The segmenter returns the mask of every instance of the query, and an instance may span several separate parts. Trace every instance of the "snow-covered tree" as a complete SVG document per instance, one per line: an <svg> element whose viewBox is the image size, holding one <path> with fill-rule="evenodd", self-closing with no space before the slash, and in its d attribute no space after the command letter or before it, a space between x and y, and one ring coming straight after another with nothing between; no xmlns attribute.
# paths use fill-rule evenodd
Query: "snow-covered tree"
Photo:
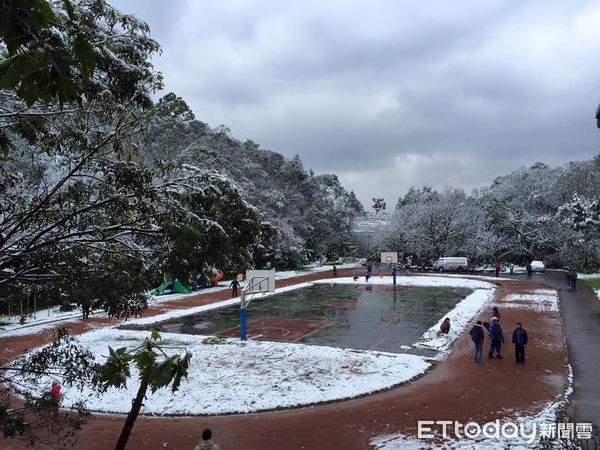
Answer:
<svg viewBox="0 0 600 450"><path fill-rule="evenodd" d="M416 260L422 263L427 263L441 256L456 255L464 255L467 251L469 237L473 234L474 227L472 210L473 206L463 191L458 189L446 188L441 193L426 187L422 190L411 190L406 198L400 201L388 232L388 242L390 246L404 253L413 255Z"/></svg>

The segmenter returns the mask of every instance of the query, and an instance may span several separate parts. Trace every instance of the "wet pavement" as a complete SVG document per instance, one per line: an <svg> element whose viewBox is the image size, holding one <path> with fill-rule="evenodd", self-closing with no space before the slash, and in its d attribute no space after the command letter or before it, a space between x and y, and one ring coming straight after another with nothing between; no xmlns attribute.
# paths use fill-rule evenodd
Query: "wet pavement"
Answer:
<svg viewBox="0 0 600 450"><path fill-rule="evenodd" d="M578 422L590 422L600 425L600 380L599 375L600 353L600 302L591 289L584 284L582 280L578 280L576 290L568 289L566 285L565 275L561 272L547 272L543 277L543 282L554 288L559 290L560 301L565 333L567 340L569 359L574 371L574 394L568 412L570 417Z"/></svg>
<svg viewBox="0 0 600 450"><path fill-rule="evenodd" d="M461 288L435 287L418 287L410 288L399 286L394 290L391 286L337 285L320 284L263 298L258 298L251 302L248 308L248 338L299 342L308 344L357 349L396 352L403 352L420 338L424 332L436 323L472 290ZM159 331L202 335L239 336L239 305L234 305L151 325Z"/></svg>

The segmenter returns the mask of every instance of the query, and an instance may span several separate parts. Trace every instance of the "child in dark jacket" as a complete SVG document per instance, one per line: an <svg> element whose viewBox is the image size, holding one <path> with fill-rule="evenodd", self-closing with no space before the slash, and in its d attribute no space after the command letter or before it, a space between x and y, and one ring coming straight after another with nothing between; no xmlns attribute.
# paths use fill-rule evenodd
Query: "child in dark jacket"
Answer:
<svg viewBox="0 0 600 450"><path fill-rule="evenodd" d="M490 349L488 356L491 360L495 352L497 354L497 358L502 359L501 350L501 346L504 341L504 337L503 330L501 326L497 317L494 317L490 325L489 330L489 334L491 341Z"/></svg>
<svg viewBox="0 0 600 450"><path fill-rule="evenodd" d="M481 321L477 321L476 325L473 326L469 333L475 345L475 363L482 363L482 353L484 338L485 332L484 334L482 323Z"/></svg>
<svg viewBox="0 0 600 450"><path fill-rule="evenodd" d="M513 332L512 341L515 345L515 362L518 363L524 364L525 360L525 346L528 342L528 338L526 330L522 328L522 324L517 321L515 330Z"/></svg>

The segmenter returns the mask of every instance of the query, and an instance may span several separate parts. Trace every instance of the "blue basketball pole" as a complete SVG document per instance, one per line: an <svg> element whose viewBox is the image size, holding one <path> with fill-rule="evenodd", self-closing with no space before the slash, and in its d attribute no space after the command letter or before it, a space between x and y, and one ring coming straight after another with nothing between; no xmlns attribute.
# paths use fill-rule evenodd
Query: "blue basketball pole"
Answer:
<svg viewBox="0 0 600 450"><path fill-rule="evenodd" d="M241 340L245 341L247 339L246 330L246 321L247 317L246 312L247 311L245 307L241 307L240 310L240 324L241 336Z"/></svg>

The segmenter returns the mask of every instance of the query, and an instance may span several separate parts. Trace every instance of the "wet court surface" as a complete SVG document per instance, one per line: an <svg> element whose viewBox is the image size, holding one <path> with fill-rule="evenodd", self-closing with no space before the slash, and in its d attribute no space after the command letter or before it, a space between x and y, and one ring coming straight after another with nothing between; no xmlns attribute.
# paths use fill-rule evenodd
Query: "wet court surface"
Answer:
<svg viewBox="0 0 600 450"><path fill-rule="evenodd" d="M248 322L247 331L249 339L262 339L347 348L396 352L404 351L403 346L409 346L418 341L422 334L437 322L461 300L472 291L464 288L431 287L405 287L379 286L319 284L262 298L258 294L247 308ZM189 334L214 335L229 337L239 336L240 311L239 306L233 305L152 325L160 331Z"/></svg>

